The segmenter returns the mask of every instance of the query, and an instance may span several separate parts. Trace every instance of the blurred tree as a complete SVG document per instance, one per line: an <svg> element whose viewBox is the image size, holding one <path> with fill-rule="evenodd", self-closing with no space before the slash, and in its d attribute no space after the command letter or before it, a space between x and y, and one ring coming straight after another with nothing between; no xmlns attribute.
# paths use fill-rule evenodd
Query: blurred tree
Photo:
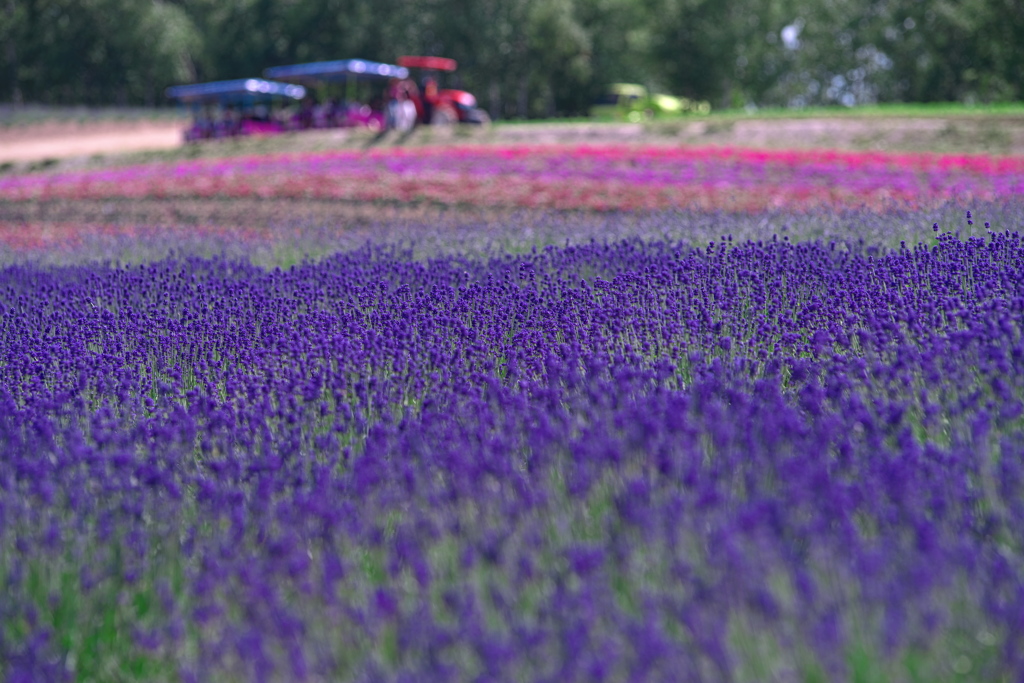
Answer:
<svg viewBox="0 0 1024 683"><path fill-rule="evenodd" d="M920 3L909 0L894 0L882 5L881 20L875 28L878 41L893 60L892 79L881 97L891 101L996 101L1024 97L1024 8L1015 0L966 0Z"/></svg>
<svg viewBox="0 0 1024 683"><path fill-rule="evenodd" d="M997 101L1022 97L1024 15L1013 0L964 0L923 3L918 0L850 0L804 1L792 6L792 22L786 27L796 32L796 43L788 46L785 66L774 85L761 93L759 101L786 105L835 104L853 105L881 101Z"/></svg>
<svg viewBox="0 0 1024 683"><path fill-rule="evenodd" d="M732 24L733 15L739 4L746 8L748 3L740 3L735 0L647 0L647 11L652 20L650 28L651 38L650 55L670 90L686 96L714 99L720 104L732 100L734 85L730 76L737 57L737 27Z"/></svg>
<svg viewBox="0 0 1024 683"><path fill-rule="evenodd" d="M133 92L141 91L145 104L152 106L162 99L162 90L171 83L196 81L197 77L196 58L201 55L203 41L195 25L182 7L157 0L142 12L138 32L144 37L148 37L148 50L142 45L140 52L146 56L139 65L127 72L139 80L134 84Z"/></svg>
<svg viewBox="0 0 1024 683"><path fill-rule="evenodd" d="M561 109L578 110L586 106L587 102L573 97L573 93L586 92L586 85L591 77L591 41L589 33L580 23L576 16L572 0L543 0L532 3L527 20L527 31L529 38L529 53L528 62L533 68L530 83L536 90L537 96L534 100L538 105L526 114L552 117Z"/></svg>
<svg viewBox="0 0 1024 683"><path fill-rule="evenodd" d="M6 0L3 11L0 15L0 44L4 44L4 52L0 57L3 61L5 67L0 74L0 86L3 92L10 92L11 103L22 103L21 73L19 55L19 46L24 43L26 22L24 7L15 0Z"/></svg>
<svg viewBox="0 0 1024 683"><path fill-rule="evenodd" d="M12 97L46 103L157 103L161 90L168 82L195 77L191 65L193 56L202 44L202 39L187 14L179 7L156 0L9 0L2 33L14 36L10 42L5 41L5 89Z"/></svg>
<svg viewBox="0 0 1024 683"><path fill-rule="evenodd" d="M55 103L160 103L163 88L176 82L255 76L271 65L356 56L390 62L402 54L439 54L458 59L461 68L451 81L475 93L495 118L582 114L607 82L640 82L656 89L713 101L718 106L848 104L881 101L992 101L1024 98L1024 17L1019 0L764 0L754 4L737 0L420 0L414 3L406 0L0 0L0 98Z"/></svg>

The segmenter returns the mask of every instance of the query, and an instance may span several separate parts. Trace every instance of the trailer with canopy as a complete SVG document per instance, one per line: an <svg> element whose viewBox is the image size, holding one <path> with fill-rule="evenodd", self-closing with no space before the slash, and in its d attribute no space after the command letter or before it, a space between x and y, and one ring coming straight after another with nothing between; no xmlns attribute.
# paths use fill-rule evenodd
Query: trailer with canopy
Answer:
<svg viewBox="0 0 1024 683"><path fill-rule="evenodd" d="M406 80L410 72L406 67L360 59L345 59L295 64L268 68L263 73L268 78L304 86L321 94L321 102L315 103L308 99L300 110L296 126L300 128L365 127L375 130L382 130L386 123L386 96L385 87L388 82Z"/></svg>
<svg viewBox="0 0 1024 683"><path fill-rule="evenodd" d="M248 78L174 86L166 89L166 95L190 108L193 113L193 124L184 132L185 142L191 142L203 139L255 135L269 135L284 132L288 127L280 111L275 111L275 107L301 101L306 95L306 89L301 85L278 82L257 78Z"/></svg>

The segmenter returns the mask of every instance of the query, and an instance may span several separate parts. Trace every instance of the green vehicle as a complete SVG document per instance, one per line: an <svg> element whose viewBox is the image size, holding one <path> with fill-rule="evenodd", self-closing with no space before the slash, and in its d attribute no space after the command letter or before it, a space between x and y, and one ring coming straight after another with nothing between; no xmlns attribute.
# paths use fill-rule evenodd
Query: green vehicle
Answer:
<svg viewBox="0 0 1024 683"><path fill-rule="evenodd" d="M644 85L625 83L614 83L609 85L590 110L590 115L594 118L608 120L624 120L635 122L657 118L680 116L690 114L704 115L710 113L711 107L707 101L695 101L687 98L658 93L651 94Z"/></svg>

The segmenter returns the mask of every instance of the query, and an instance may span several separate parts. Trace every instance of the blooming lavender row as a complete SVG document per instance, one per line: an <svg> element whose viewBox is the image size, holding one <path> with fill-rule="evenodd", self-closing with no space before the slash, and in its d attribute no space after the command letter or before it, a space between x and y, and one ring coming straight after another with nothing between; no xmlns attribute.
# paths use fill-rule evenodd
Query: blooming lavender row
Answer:
<svg viewBox="0 0 1024 683"><path fill-rule="evenodd" d="M398 247L417 260L459 254L485 259L502 253L530 251L532 247L636 238L704 245L729 233L738 241L771 239L774 234L794 240L819 240L856 247L862 243L875 252L918 241L933 222L953 228L963 237L985 237L989 226L996 230L1024 226L1024 199L1016 198L994 202L975 202L974 209L988 220L965 225L962 204L951 202L928 210L876 211L864 209L742 212L675 210L651 212L569 212L512 210L495 213L432 208L401 217L366 219L338 213L330 202L320 204L321 215L304 214L296 209L309 207L311 203L238 204L237 212L251 222L241 227L234 221L196 225L168 225L161 222L138 223L138 218L125 219L119 212L134 209L133 202L110 203L107 224L8 222L0 221L0 266L15 264L64 265L98 262L138 264L174 255L223 256L275 267L373 245Z"/></svg>
<svg viewBox="0 0 1024 683"><path fill-rule="evenodd" d="M286 269L265 270L236 259L183 257L129 267L12 265L0 272L0 671L8 680L232 680L961 680L1012 680L1024 673L1024 244L1018 231L961 240L945 231L921 244L871 252L855 243L718 240L696 249L664 239L595 242L477 258L449 254L418 261L396 246L374 245Z"/></svg>

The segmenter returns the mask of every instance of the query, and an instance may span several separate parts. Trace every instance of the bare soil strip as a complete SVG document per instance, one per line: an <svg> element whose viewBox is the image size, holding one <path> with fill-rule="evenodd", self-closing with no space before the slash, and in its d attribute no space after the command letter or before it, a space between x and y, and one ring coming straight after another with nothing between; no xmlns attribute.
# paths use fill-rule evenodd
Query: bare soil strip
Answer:
<svg viewBox="0 0 1024 683"><path fill-rule="evenodd" d="M277 199L267 200L255 199L157 199L28 201L22 202L0 201L0 222L11 224L79 223L121 225L175 226L213 226L274 227L295 224L332 226L370 224L405 220L434 222L442 217L459 222L486 221L502 216L530 214L530 210L515 208L462 206L454 207L425 203L409 204L377 202L373 203L306 199Z"/></svg>
<svg viewBox="0 0 1024 683"><path fill-rule="evenodd" d="M410 135L376 135L360 130L310 131L263 138L209 141L182 149L182 121L105 121L86 123L53 123L0 128L0 164L30 164L44 161L104 156L106 161L133 162L132 153L163 151L171 158L409 146L467 144L633 144L708 145L784 149L827 148L831 149L1024 155L1024 117L854 117L737 119L721 117L660 121L645 123L528 123L446 129L419 128Z"/></svg>
<svg viewBox="0 0 1024 683"><path fill-rule="evenodd" d="M98 155L122 154L130 152L163 149L173 149L182 145L182 132L184 124L177 122L146 121L142 122L103 122L84 124L63 123L17 126L0 130L0 162L28 162Z"/></svg>
<svg viewBox="0 0 1024 683"><path fill-rule="evenodd" d="M835 117L831 118L757 119L719 119L659 121L643 124L533 124L498 126L496 135L502 142L527 144L580 143L610 143L710 145L778 149L825 149L997 154L1002 155L1024 155L1024 117L930 118Z"/></svg>

